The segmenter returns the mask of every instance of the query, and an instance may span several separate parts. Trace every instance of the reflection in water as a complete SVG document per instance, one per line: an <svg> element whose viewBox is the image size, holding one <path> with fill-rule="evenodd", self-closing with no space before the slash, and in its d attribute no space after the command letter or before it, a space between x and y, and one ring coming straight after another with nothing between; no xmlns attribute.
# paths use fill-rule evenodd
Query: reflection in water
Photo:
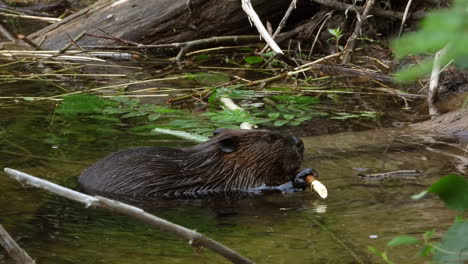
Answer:
<svg viewBox="0 0 468 264"><path fill-rule="evenodd" d="M463 147L454 139L431 135L421 135L402 130L381 130L303 138L306 149L304 167L313 167L321 174L321 181L329 188L330 195L325 201L317 199L309 192L267 195L229 199L225 197L212 197L208 199L166 200L138 203L150 212L181 225L194 229L218 240L259 263L369 263L377 260L367 252L368 244L383 249L385 244L395 236L405 234L418 235L434 228L439 234L453 221L453 215L434 197L416 201L409 199L412 194L418 193L440 177L450 172L465 174L468 162ZM76 203L30 188L25 188L1 174L0 179L0 221L29 253L41 263L227 263L224 259L205 250L198 257L186 242L154 230L137 221L101 210L87 209ZM112 151L132 146L159 145L156 141L164 138L146 137L118 133L111 136L99 135L99 144L84 135L80 140L67 134L56 133L44 117L37 115L21 124L2 120L4 126L14 128L15 134L5 134L0 154L2 167L9 166L72 188L78 188L75 177L86 167ZM360 180L358 168L368 174L402 170L417 170L425 173L421 177L388 181L367 182ZM397 263L414 263L422 261L415 259L417 247L389 248L388 255ZM29 133L40 123L48 137ZM8 258L0 258L0 263L13 263Z"/></svg>

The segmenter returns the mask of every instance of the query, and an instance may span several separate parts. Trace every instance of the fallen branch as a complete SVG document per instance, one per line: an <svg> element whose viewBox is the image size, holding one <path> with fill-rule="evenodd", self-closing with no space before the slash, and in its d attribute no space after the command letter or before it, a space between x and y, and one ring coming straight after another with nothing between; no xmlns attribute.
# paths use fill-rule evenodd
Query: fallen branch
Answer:
<svg viewBox="0 0 468 264"><path fill-rule="evenodd" d="M272 37L272 39L275 39L281 31L290 15L292 13L293 9L295 9L297 4L297 0L292 0L289 7L279 24ZM266 45L262 50L260 53L264 53L268 47L268 45Z"/></svg>
<svg viewBox="0 0 468 264"><path fill-rule="evenodd" d="M27 253L27 252L22 249L8 233L3 227L0 223L0 243L6 251L10 257L16 261L16 263L21 264L35 264L35 262Z"/></svg>
<svg viewBox="0 0 468 264"><path fill-rule="evenodd" d="M323 20L316 34L315 33L315 37L310 49L309 52L307 59L310 60L311 57L316 44L318 40L323 28L326 24L327 22L331 17L333 13L333 11L331 11L326 14L325 15Z"/></svg>
<svg viewBox="0 0 468 264"><path fill-rule="evenodd" d="M434 57L434 61L433 68L431 74L430 83L427 97L427 101L429 110L429 114L431 118L435 118L436 116L440 115L440 113L437 108L434 104L438 93L438 87L439 78L441 70L440 69L441 57L443 57L447 51L448 47L449 48L449 44L441 50L436 53Z"/></svg>
<svg viewBox="0 0 468 264"><path fill-rule="evenodd" d="M283 51L281 49L270 35L264 26L259 17L253 8L253 7L250 0L241 0L242 2L242 8L244 11L248 16L251 21L255 26L260 34L264 39L273 51L277 53L278 54L284 55Z"/></svg>
<svg viewBox="0 0 468 264"><path fill-rule="evenodd" d="M2 24L0 24L0 34L10 41L13 42L17 41L16 40L14 36L6 29L4 28Z"/></svg>
<svg viewBox="0 0 468 264"><path fill-rule="evenodd" d="M23 15L12 14L6 13L0 13L0 16L12 17L17 18L29 19L42 21L50 23L54 23L59 22L63 19L58 18L44 17L35 16Z"/></svg>
<svg viewBox="0 0 468 264"><path fill-rule="evenodd" d="M8 168L3 169L7 175L23 184L27 184L39 188L43 189L61 196L84 204L88 207L92 206L104 208L113 211L135 218L153 227L163 231L180 237L188 240L190 245L196 247L205 247L223 256L233 263L254 263L254 262L240 255L231 249L214 240L211 239L197 232L175 224L150 214L139 208L110 199L98 196L90 196L61 186L19 171Z"/></svg>
<svg viewBox="0 0 468 264"><path fill-rule="evenodd" d="M189 41L182 43L178 43L174 44L182 47L176 57L176 62L179 63L182 61L186 53L190 51L190 49L191 49L198 46L216 43L226 42L230 42L235 44L239 44L240 42L251 41L255 41L259 39L258 36L252 36L248 35L246 36L234 36L214 37L210 38L191 41ZM140 45L139 47L144 47L146 46L144 45ZM147 46L151 46L149 45L145 45Z"/></svg>
<svg viewBox="0 0 468 264"><path fill-rule="evenodd" d="M326 0L311 0L309 1L315 2L333 9L345 11L349 9L354 10L361 13L364 11L364 7L359 7L354 5L346 4L334 1ZM386 10L378 8L374 8L373 13L374 15L388 18L395 20L403 20L404 14L405 13L399 12ZM413 13L409 16L409 17L413 19L420 19L424 17L425 16L425 12L421 11Z"/></svg>
<svg viewBox="0 0 468 264"><path fill-rule="evenodd" d="M403 16L401 24L399 31L398 37L400 37L403 30L404 25L407 19L410 7L412 3L412 0L409 0L406 6Z"/></svg>
<svg viewBox="0 0 468 264"><path fill-rule="evenodd" d="M362 15L357 14L357 19L358 21L352 34L348 39L343 51L344 55L343 57L342 64L348 64L349 61L351 57L354 52L356 44L356 40L360 34L362 26L369 16L370 15L368 15L375 1L376 0L367 0L364 11L363 11Z"/></svg>
<svg viewBox="0 0 468 264"><path fill-rule="evenodd" d="M421 172L417 170L398 170L396 171L392 171L383 173L367 174L358 174L359 177L364 180L371 181L381 181L392 178L395 179L414 179L417 177L427 175L423 172Z"/></svg>

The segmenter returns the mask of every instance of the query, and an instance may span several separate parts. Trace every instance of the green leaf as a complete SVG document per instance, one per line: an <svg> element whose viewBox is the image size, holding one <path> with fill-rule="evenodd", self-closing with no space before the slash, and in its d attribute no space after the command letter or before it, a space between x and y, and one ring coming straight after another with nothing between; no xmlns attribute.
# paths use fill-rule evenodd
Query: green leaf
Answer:
<svg viewBox="0 0 468 264"><path fill-rule="evenodd" d="M148 119L149 121L153 121L159 118L160 118L161 114L159 113L154 113L149 115L148 114Z"/></svg>
<svg viewBox="0 0 468 264"><path fill-rule="evenodd" d="M416 244L421 242L422 241L414 237L410 236L402 235L404 236L400 236L393 238L389 243L388 241L387 246L396 246L401 245Z"/></svg>
<svg viewBox="0 0 468 264"><path fill-rule="evenodd" d="M328 32L332 35L337 39L340 37L341 37L342 32L340 28L339 27L337 28L328 29Z"/></svg>
<svg viewBox="0 0 468 264"><path fill-rule="evenodd" d="M274 112L276 113L270 113L267 115L269 119L270 118L271 120L275 120L279 118L278 117L280 116L280 113L279 112Z"/></svg>
<svg viewBox="0 0 468 264"><path fill-rule="evenodd" d="M290 124L288 125L297 126L301 124L301 121L295 120L288 123Z"/></svg>
<svg viewBox="0 0 468 264"><path fill-rule="evenodd" d="M67 115L90 114L102 113L106 107L114 106L114 107L118 105L118 103L93 95L83 94L77 94L73 95L70 95L63 97L63 100L56 112L60 114Z"/></svg>
<svg viewBox="0 0 468 264"><path fill-rule="evenodd" d="M372 246L368 246L368 250L374 254L378 256L382 255L381 254L381 252L374 247Z"/></svg>
<svg viewBox="0 0 468 264"><path fill-rule="evenodd" d="M302 122L307 121L313 118L311 117L313 116L302 116L304 117L300 117L296 119L298 121L302 123Z"/></svg>
<svg viewBox="0 0 468 264"><path fill-rule="evenodd" d="M318 98L314 97L307 96L289 95L278 95L276 96L272 96L271 98L281 102L288 103L293 104L291 103L302 104L314 104L319 102L320 101Z"/></svg>
<svg viewBox="0 0 468 264"><path fill-rule="evenodd" d="M120 108L108 107L102 110L102 112L106 114L112 115L113 114L122 114L127 113L132 111L131 109L127 108Z"/></svg>
<svg viewBox="0 0 468 264"><path fill-rule="evenodd" d="M140 101L139 99L131 99L127 101L126 104L127 105L132 107L137 105L141 102Z"/></svg>
<svg viewBox="0 0 468 264"><path fill-rule="evenodd" d="M26 101L33 101L36 100L32 97L23 97L22 99Z"/></svg>
<svg viewBox="0 0 468 264"><path fill-rule="evenodd" d="M383 261L388 264L393 264L393 263L388 257L386 253L387 252L382 252L375 248L376 247L368 246L368 250L371 252L375 255L381 258L382 260Z"/></svg>
<svg viewBox="0 0 468 264"><path fill-rule="evenodd" d="M210 55L202 54L200 55L195 56L195 60L199 61L200 60L205 60L210 58L211 57Z"/></svg>
<svg viewBox="0 0 468 264"><path fill-rule="evenodd" d="M468 8L468 2L465 0L458 0L453 3L450 8L431 12L425 17L421 23L421 28L419 31L403 35L400 39L396 40L392 44L397 58L410 55L433 53L440 50L444 47L449 47L446 55L442 57L441 65L445 65L450 60L456 60L468 56L468 43L466 11ZM432 65L431 61L426 61L422 66L409 68L398 73L397 76L400 80L407 80L414 79L430 72Z"/></svg>
<svg viewBox="0 0 468 264"><path fill-rule="evenodd" d="M140 112L136 111L134 112L132 112L122 115L121 118L128 118L142 116L148 114L144 112Z"/></svg>
<svg viewBox="0 0 468 264"><path fill-rule="evenodd" d="M294 116L296 115L289 114L285 114L283 115L286 120L291 120L296 117Z"/></svg>
<svg viewBox="0 0 468 264"><path fill-rule="evenodd" d="M121 122L120 119L110 116L100 115L92 115L90 116L89 117L89 118L96 119L96 120L109 121L119 123Z"/></svg>
<svg viewBox="0 0 468 264"><path fill-rule="evenodd" d="M431 239L433 236L435 232L434 230L429 230L431 231L426 231L423 235L424 238L427 239Z"/></svg>
<svg viewBox="0 0 468 264"><path fill-rule="evenodd" d="M424 257L428 256L432 253L433 247L429 245L425 245L418 254L420 256Z"/></svg>
<svg viewBox="0 0 468 264"><path fill-rule="evenodd" d="M262 57L258 56L250 56L243 59L249 64L254 64L259 63L264 61L264 59Z"/></svg>
<svg viewBox="0 0 468 264"><path fill-rule="evenodd" d="M123 97L115 96L116 97L111 97L108 99L116 102L122 103L124 104L130 100L131 99L127 97Z"/></svg>
<svg viewBox="0 0 468 264"><path fill-rule="evenodd" d="M154 111L161 113L169 113L180 114L184 114L185 112L181 110L177 109L163 108L158 108Z"/></svg>
<svg viewBox="0 0 468 264"><path fill-rule="evenodd" d="M280 111L282 111L286 109L287 107L287 105L285 104L281 104L277 105L274 107Z"/></svg>
<svg viewBox="0 0 468 264"><path fill-rule="evenodd" d="M464 220L460 221L456 221L449 229L444 235L441 242L433 249L433 263L449 263L453 264L466 263L468 260L468 252L467 248L468 242L468 220Z"/></svg>
<svg viewBox="0 0 468 264"><path fill-rule="evenodd" d="M255 96L255 91L249 90L245 90L237 89L242 87L244 85L234 85L226 87L217 89L217 97L226 97L226 96L232 99L242 99L251 98L254 94Z"/></svg>
<svg viewBox="0 0 468 264"><path fill-rule="evenodd" d="M435 183L429 188L428 192L434 193L439 195L440 199L443 200L447 207L453 210L462 211L466 211L468 208L468 184L467 180L463 177L459 175L454 174L450 174L442 178Z"/></svg>
<svg viewBox="0 0 468 264"><path fill-rule="evenodd" d="M396 73L395 76L396 79L402 82L406 82L412 80L413 80L419 76L422 76L431 72L433 65L433 60L431 59L427 60L422 63L417 65L411 66L403 70Z"/></svg>
<svg viewBox="0 0 468 264"><path fill-rule="evenodd" d="M274 126L277 127L279 127L284 125L288 123L288 120L277 120L274 122Z"/></svg>
<svg viewBox="0 0 468 264"><path fill-rule="evenodd" d="M156 105L144 104L139 106L138 107L136 110L142 112L142 111L147 112L156 112L160 107Z"/></svg>
<svg viewBox="0 0 468 264"><path fill-rule="evenodd" d="M134 132L145 132L150 131L155 128L159 127L158 125L154 124L149 124L151 125L146 125L133 127L129 129L129 131Z"/></svg>
<svg viewBox="0 0 468 264"><path fill-rule="evenodd" d="M272 57L276 55L277 54L273 51L268 52L262 54L264 55L262 56L267 57Z"/></svg>
<svg viewBox="0 0 468 264"><path fill-rule="evenodd" d="M213 87L211 90L211 93L208 99L208 103L211 105L215 105L217 97L218 97L219 93L218 94L218 89Z"/></svg>

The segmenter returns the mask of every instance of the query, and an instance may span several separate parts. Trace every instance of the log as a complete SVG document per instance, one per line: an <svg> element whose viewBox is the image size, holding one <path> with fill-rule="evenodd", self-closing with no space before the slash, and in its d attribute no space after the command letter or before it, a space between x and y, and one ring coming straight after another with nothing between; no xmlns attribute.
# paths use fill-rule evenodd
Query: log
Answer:
<svg viewBox="0 0 468 264"><path fill-rule="evenodd" d="M257 30L251 26L247 17L242 8L242 2L238 0L131 0L125 1L101 0L92 5L56 23L27 36L43 49L61 49L83 32L87 34L76 43L80 45L98 45L107 46L138 43L145 44L155 44L183 42L213 36L218 36L248 34L258 34ZM263 22L269 21L275 23L279 21L288 7L290 1L272 0L255 0L252 4ZM123 44L122 40L130 41Z"/></svg>

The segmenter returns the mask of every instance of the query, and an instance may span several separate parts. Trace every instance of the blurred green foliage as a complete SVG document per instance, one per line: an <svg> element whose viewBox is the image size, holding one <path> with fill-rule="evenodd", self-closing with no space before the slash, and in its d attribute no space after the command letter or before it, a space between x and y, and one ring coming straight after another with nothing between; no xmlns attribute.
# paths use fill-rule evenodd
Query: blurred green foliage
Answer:
<svg viewBox="0 0 468 264"><path fill-rule="evenodd" d="M468 219L464 219L461 215L455 219L454 223L444 235L440 242L433 242L434 231L429 231L424 234L420 240L412 236L400 236L393 239L386 245L390 246L397 246L422 243L423 247L419 255L426 256L432 253L434 263L466 263L468 260ZM421 199L429 193L437 194L447 207L460 212L464 212L468 211L468 181L462 176L454 174L450 174L440 179L427 190L414 196L413 199ZM393 263L388 257L385 252L381 252L373 247L369 247L369 250L380 257L386 263Z"/></svg>
<svg viewBox="0 0 468 264"><path fill-rule="evenodd" d="M421 23L421 27L418 31L406 34L400 39L394 41L392 45L394 49L396 57L401 58L408 55L422 55L436 52L447 46L448 48L446 53L441 59L442 66L453 60L460 67L468 68L468 0L455 0L452 6L448 9L433 11L426 16ZM397 79L404 81L412 80L420 76L427 74L431 71L433 63L433 59L427 59L418 65L412 66L397 73L396 75Z"/></svg>

